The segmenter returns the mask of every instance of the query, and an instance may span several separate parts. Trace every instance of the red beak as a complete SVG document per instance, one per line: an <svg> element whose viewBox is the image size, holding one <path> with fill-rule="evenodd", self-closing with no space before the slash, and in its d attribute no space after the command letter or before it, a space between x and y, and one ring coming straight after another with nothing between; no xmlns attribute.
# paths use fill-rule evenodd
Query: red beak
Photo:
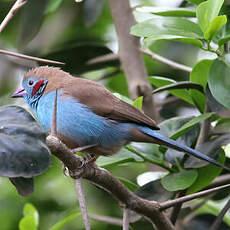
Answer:
<svg viewBox="0 0 230 230"><path fill-rule="evenodd" d="M23 95L27 94L26 93L25 89L21 87L17 89L15 93L11 95L12 98L23 97Z"/></svg>

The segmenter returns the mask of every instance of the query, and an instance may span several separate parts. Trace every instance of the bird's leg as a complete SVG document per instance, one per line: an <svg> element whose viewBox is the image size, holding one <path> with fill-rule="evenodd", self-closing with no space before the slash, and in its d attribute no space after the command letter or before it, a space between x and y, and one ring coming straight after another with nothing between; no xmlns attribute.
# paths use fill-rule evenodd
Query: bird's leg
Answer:
<svg viewBox="0 0 230 230"><path fill-rule="evenodd" d="M84 150L88 149L92 147L94 147L98 144L93 144L89 145L81 146L77 148L71 150L73 153L78 152L80 152Z"/></svg>

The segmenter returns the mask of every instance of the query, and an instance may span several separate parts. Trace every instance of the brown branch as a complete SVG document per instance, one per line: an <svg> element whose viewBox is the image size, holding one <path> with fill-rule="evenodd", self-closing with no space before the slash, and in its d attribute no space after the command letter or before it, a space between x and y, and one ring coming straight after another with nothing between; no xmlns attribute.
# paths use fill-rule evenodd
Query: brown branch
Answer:
<svg viewBox="0 0 230 230"><path fill-rule="evenodd" d="M78 195L78 198L81 211L85 227L86 230L91 230L90 222L89 220L89 216L88 214L86 202L83 189L82 179L80 178L76 179L75 180L75 184Z"/></svg>
<svg viewBox="0 0 230 230"><path fill-rule="evenodd" d="M122 230L129 230L129 210L125 208L123 210L123 226Z"/></svg>
<svg viewBox="0 0 230 230"><path fill-rule="evenodd" d="M181 64L178 63L166 58L159 55L155 53L148 49L144 49L140 48L140 51L151 56L154 59L165 64L166 64L171 67L175 69L177 69L187 72L192 72L192 68L188 66Z"/></svg>
<svg viewBox="0 0 230 230"><path fill-rule="evenodd" d="M221 211L220 213L212 225L210 229L211 230L216 230L221 229L219 228L223 218L224 218L224 216L226 213L230 208L230 198L224 207Z"/></svg>
<svg viewBox="0 0 230 230"><path fill-rule="evenodd" d="M44 63L53 64L61 65L65 65L65 63L51 60L47 59L40 58L26 55L10 51L0 49L0 54L8 55L13 56L20 58L26 59L27 60L31 60Z"/></svg>
<svg viewBox="0 0 230 230"><path fill-rule="evenodd" d="M115 53L110 53L112 54L108 54L101 56L91 59L85 63L88 65L91 65L101 63L113 61L115 60L119 60L119 55Z"/></svg>
<svg viewBox="0 0 230 230"><path fill-rule="evenodd" d="M171 222L175 225L177 218L179 215L181 208L183 204L184 203L177 203L179 204L175 205L172 211L170 218ZM187 190L186 189L181 191L180 191L178 195L178 198L184 197L184 194L185 196Z"/></svg>
<svg viewBox="0 0 230 230"><path fill-rule="evenodd" d="M123 184L111 175L107 170L99 168L94 164L87 164L82 168L82 158L79 156L74 154L56 137L50 135L47 138L47 144L53 154L61 160L68 168L71 176L75 179L81 176L102 188L110 192L113 197L120 201L120 203L124 204L126 208L134 211L149 218L157 227L158 229L173 230L174 228L169 220L163 213L159 211L159 205L157 202L145 200L137 196L126 188Z"/></svg>
<svg viewBox="0 0 230 230"><path fill-rule="evenodd" d="M141 54L139 50L140 43L139 42L139 38L131 35L130 32L130 28L136 23L128 0L109 0L111 11L115 26L118 37L119 45L119 55L122 67L125 73L128 85L131 98L135 99L140 96L144 96L143 105L143 109L145 113L157 121L157 114L154 110L154 103L152 93L152 87L148 81L147 77L147 73ZM125 17L125 23L123 22Z"/></svg>
<svg viewBox="0 0 230 230"><path fill-rule="evenodd" d="M179 203L183 203L189 201L203 196L211 193L216 192L225 188L226 188L230 187L230 184L226 184L228 185L225 185L210 189L195 193L195 194L188 195L183 197L172 200L167 201L160 204L160 210L164 210L174 206Z"/></svg>
<svg viewBox="0 0 230 230"><path fill-rule="evenodd" d="M89 217L92 219L103 222L108 223L114 225L121 226L123 225L123 221L121 219L113 217L105 216L90 214L89 213Z"/></svg>
<svg viewBox="0 0 230 230"><path fill-rule="evenodd" d="M26 2L25 0L17 0L8 13L0 25L0 33L1 33L12 18L14 15Z"/></svg>

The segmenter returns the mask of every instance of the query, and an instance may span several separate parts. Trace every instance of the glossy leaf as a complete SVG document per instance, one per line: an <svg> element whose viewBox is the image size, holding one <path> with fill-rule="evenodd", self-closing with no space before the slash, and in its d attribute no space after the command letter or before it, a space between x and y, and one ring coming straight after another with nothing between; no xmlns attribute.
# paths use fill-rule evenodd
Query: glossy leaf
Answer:
<svg viewBox="0 0 230 230"><path fill-rule="evenodd" d="M9 179L11 182L16 188L18 193L23 196L27 196L32 195L32 194L34 190L34 185L33 178L26 178L20 177L16 177L14 178L9 178Z"/></svg>
<svg viewBox="0 0 230 230"><path fill-rule="evenodd" d="M138 175L137 179L137 183L141 186L142 186L152 181L154 181L158 180L162 178L168 174L168 172L158 171L150 171L148 172L143 173L139 175Z"/></svg>
<svg viewBox="0 0 230 230"><path fill-rule="evenodd" d="M143 97L144 96L141 96L137 98L133 103L134 106L141 110L142 109Z"/></svg>
<svg viewBox="0 0 230 230"><path fill-rule="evenodd" d="M73 213L67 216L59 221L48 230L59 230L66 224L72 221L81 215L81 212L76 212L74 213Z"/></svg>
<svg viewBox="0 0 230 230"><path fill-rule="evenodd" d="M217 101L223 105L228 108L230 108L230 82L229 78L230 74L230 67L224 62L220 60L216 59L211 66L209 74L208 83L210 90L212 94Z"/></svg>
<svg viewBox="0 0 230 230"><path fill-rule="evenodd" d="M120 152L112 156L108 157L100 156L97 160L97 165L101 167L110 167L116 165L132 162L143 162L144 160L140 157L136 155L124 148L120 150Z"/></svg>
<svg viewBox="0 0 230 230"><path fill-rule="evenodd" d="M138 189L139 186L136 184L125 178L118 177L117 179L119 179L129 190L133 192L137 189Z"/></svg>
<svg viewBox="0 0 230 230"><path fill-rule="evenodd" d="M49 157L50 153L48 148L46 145L46 135L44 131L41 127L35 120L27 111L20 107L16 106L7 106L5 107L0 107L0 176L11 177L32 177L40 174L44 172L49 166Z"/></svg>
<svg viewBox="0 0 230 230"><path fill-rule="evenodd" d="M110 49L103 45L94 43L83 43L79 42L78 44L70 47L66 47L57 51L52 52L42 57L45 58L53 60L57 60L66 63L66 65L62 66L62 69L66 71L71 73L78 74L89 71L99 69L110 66L117 66L119 65L119 61L115 61L105 62L89 65L86 63L90 60L99 56L101 56L112 53Z"/></svg>
<svg viewBox="0 0 230 230"><path fill-rule="evenodd" d="M174 191L183 190L191 186L195 181L198 175L197 172L197 170L183 170L178 173L172 173L166 176L161 179L161 182L164 188L169 191Z"/></svg>
<svg viewBox="0 0 230 230"><path fill-rule="evenodd" d="M216 166L211 164L208 165L197 169L198 175L198 176L194 184L189 188L187 193L189 194L194 193L204 188L208 185L221 173L222 169L222 168ZM225 155L223 149L218 160L218 162L222 163L222 165L225 161Z"/></svg>
<svg viewBox="0 0 230 230"><path fill-rule="evenodd" d="M196 5L198 5L206 0L187 0L187 1L192 3Z"/></svg>
<svg viewBox="0 0 230 230"><path fill-rule="evenodd" d="M173 80L168 78L161 77L155 76L151 76L153 77L149 77L149 80L151 84L158 88L164 86L169 85L177 82ZM177 90L169 90L169 92L173 95L178 97L187 102L191 104L193 104L193 101L188 91L184 89L179 89Z"/></svg>
<svg viewBox="0 0 230 230"><path fill-rule="evenodd" d="M208 27L211 23L218 15L221 8L224 2L224 0L208 0L200 4L197 8L197 16L200 28L202 29L203 33L205 33Z"/></svg>
<svg viewBox="0 0 230 230"><path fill-rule="evenodd" d="M137 11L147 13L151 13L156 15L165 16L170 16L191 17L196 17L196 11L192 8L185 8L179 7L181 8L164 7L154 7L142 6L144 7L140 7L136 8Z"/></svg>
<svg viewBox="0 0 230 230"><path fill-rule="evenodd" d="M211 117L214 114L212 113L206 113L204 114L203 114L199 116L195 117L181 127L172 135L169 137L172 139L176 139L192 128L192 127L206 119Z"/></svg>
<svg viewBox="0 0 230 230"><path fill-rule="evenodd" d="M159 124L160 129L160 133L168 137L173 136L174 134L178 135L174 137L178 137L177 141L188 146L192 145L196 139L199 132L199 125L197 124L192 127L192 129L183 129L183 131L177 134L177 130L179 130L184 125L194 118L195 117L189 116L191 117L176 117L166 120L163 122ZM165 155L165 159L169 162L173 164L175 164L177 160L182 160L185 154L184 152L177 151L169 148L166 153ZM178 138L179 135L183 135L181 136Z"/></svg>
<svg viewBox="0 0 230 230"><path fill-rule="evenodd" d="M224 135L222 135L218 137L212 139L198 146L197 150L202 153L209 156L214 159L217 159L219 156L220 150L222 150L222 146L226 145L226 144L230 143L230 138L228 134ZM184 167L187 168L199 168L203 166L205 166L210 163L208 163L202 160L189 156L189 158L185 160Z"/></svg>
<svg viewBox="0 0 230 230"><path fill-rule="evenodd" d="M37 34L40 28L40 27L45 15L45 10L47 6L49 1L47 0L40 0L38 1L30 0L23 6L22 10L21 21L20 40L20 44L24 46L26 44Z"/></svg>
<svg viewBox="0 0 230 230"><path fill-rule="evenodd" d="M135 35L136 36L148 37L159 36L164 36L168 35L169 37L174 35L175 36L179 36L187 38L198 38L196 39L202 38L202 32L197 24L188 20L182 18L170 17L163 17L159 18L154 18L137 24L131 27L131 34Z"/></svg>
<svg viewBox="0 0 230 230"><path fill-rule="evenodd" d="M144 41L147 42L158 40L173 40L181 42L192 45L196 46L200 48L203 47L203 43L199 40L195 38L193 38L177 35L164 34L162 35L157 35L151 36L145 39Z"/></svg>
<svg viewBox="0 0 230 230"><path fill-rule="evenodd" d="M222 28L227 22L227 17L224 15L220 16L218 16L215 18L213 20L208 26L204 34L204 38L207 40L211 40L211 39L216 32Z"/></svg>
<svg viewBox="0 0 230 230"><path fill-rule="evenodd" d="M148 200L152 200L160 202L166 201L167 200L173 195L172 192L169 191L164 188L160 182L160 180L156 180L148 183L138 188L135 194L140 197Z"/></svg>
<svg viewBox="0 0 230 230"><path fill-rule="evenodd" d="M39 222L39 215L36 209L32 204L28 203L26 204L25 205L23 211L24 216L21 220L19 224L19 229L22 230L37 230L37 229Z"/></svg>
<svg viewBox="0 0 230 230"><path fill-rule="evenodd" d="M148 162L156 164L162 164L164 159L163 153L159 151L158 145L149 143L146 143L132 142L130 145L126 146L126 150L127 149L130 151L143 159Z"/></svg>
<svg viewBox="0 0 230 230"><path fill-rule="evenodd" d="M196 64L193 68L192 72L190 74L190 81L196 83L200 84L203 88L204 92L205 91L208 79L209 70L213 60L202 60ZM190 89L190 95L191 95L194 102L198 109L202 112L204 112L206 99L206 95L196 90Z"/></svg>

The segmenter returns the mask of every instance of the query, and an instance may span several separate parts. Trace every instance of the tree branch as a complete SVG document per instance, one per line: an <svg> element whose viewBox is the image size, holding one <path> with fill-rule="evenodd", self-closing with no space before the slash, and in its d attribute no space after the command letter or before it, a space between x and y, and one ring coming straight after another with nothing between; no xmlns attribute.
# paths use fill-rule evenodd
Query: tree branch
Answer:
<svg viewBox="0 0 230 230"><path fill-rule="evenodd" d="M26 55L10 51L0 49L0 54L8 55L17 57L29 60L31 60L44 63L53 64L61 65L65 65L65 63L51 60L47 59L40 58Z"/></svg>
<svg viewBox="0 0 230 230"><path fill-rule="evenodd" d="M129 0L109 0L111 11L119 41L119 55L122 66L125 73L128 85L131 98L134 99L140 96L144 96L143 105L143 109L145 113L157 121L157 114L154 108L154 103L152 93L152 87L148 81L147 77L147 73L141 54L139 50L139 38L131 35L130 32L130 28L136 23L133 15L132 10L129 4ZM123 22L125 17L125 23Z"/></svg>
<svg viewBox="0 0 230 230"><path fill-rule="evenodd" d="M68 168L71 176L75 179L81 176L107 191L109 191L112 196L125 205L125 208L132 210L138 213L147 217L156 225L158 229L173 230L174 228L170 221L164 214L159 211L159 203L152 201L148 201L141 198L137 196L126 188L121 182L116 179L106 170L98 167L94 164L87 164L82 168L82 157L74 154L62 143L60 141L57 137L49 135L47 138L47 144L53 154L61 160Z"/></svg>
<svg viewBox="0 0 230 230"><path fill-rule="evenodd" d="M129 210L125 208L123 208L123 226L122 230L129 230Z"/></svg>
<svg viewBox="0 0 230 230"><path fill-rule="evenodd" d="M228 185L225 185L210 189L195 193L195 194L188 195L183 197L172 200L167 201L160 204L160 210L164 210L174 206L179 203L183 203L189 201L203 196L211 193L216 192L222 189L230 187L230 184L226 184Z"/></svg>
<svg viewBox="0 0 230 230"><path fill-rule="evenodd" d="M8 13L0 25L0 34L6 26L14 15L26 2L25 0L17 0Z"/></svg>
<svg viewBox="0 0 230 230"><path fill-rule="evenodd" d="M188 72L190 73L192 70L192 68L188 66L181 64L178 63L166 58L159 55L155 53L148 49L144 49L140 48L141 52L142 52L149 55L154 59L158 61L168 65L175 69L178 69L183 71Z"/></svg>
<svg viewBox="0 0 230 230"><path fill-rule="evenodd" d="M222 221L223 218L227 211L229 210L230 206L230 198L224 207L221 211L217 218L215 220L210 229L211 230L218 230Z"/></svg>

